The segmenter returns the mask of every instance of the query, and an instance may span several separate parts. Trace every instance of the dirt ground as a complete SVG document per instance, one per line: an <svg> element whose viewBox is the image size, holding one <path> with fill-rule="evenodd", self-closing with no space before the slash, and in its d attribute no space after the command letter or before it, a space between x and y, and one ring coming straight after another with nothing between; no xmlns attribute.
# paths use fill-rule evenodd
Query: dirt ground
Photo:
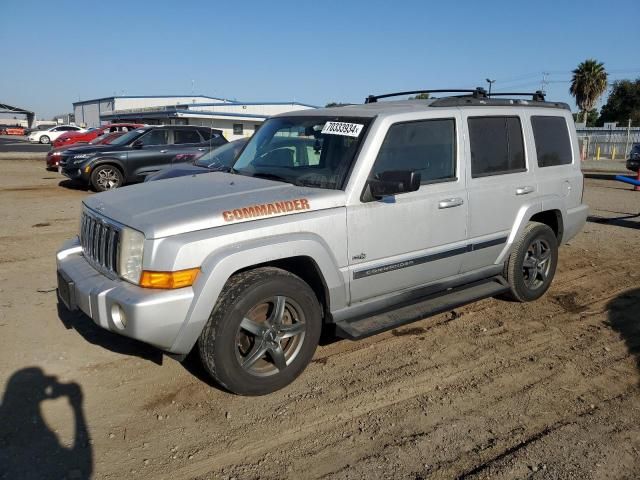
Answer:
<svg viewBox="0 0 640 480"><path fill-rule="evenodd" d="M2 160L0 164L0 461L0 478L274 479L285 478L367 479L480 478L639 478L640 467L640 193L612 180L587 179L585 198L592 215L583 232L560 251L559 271L549 293L536 303L520 304L490 299L358 342L339 341L319 347L312 363L293 385L272 395L255 398L236 397L211 386L192 358L182 365L151 348L99 329L86 317L57 311L54 253L64 240L76 234L81 201L89 192L59 185L60 176L44 171L42 162Z"/></svg>

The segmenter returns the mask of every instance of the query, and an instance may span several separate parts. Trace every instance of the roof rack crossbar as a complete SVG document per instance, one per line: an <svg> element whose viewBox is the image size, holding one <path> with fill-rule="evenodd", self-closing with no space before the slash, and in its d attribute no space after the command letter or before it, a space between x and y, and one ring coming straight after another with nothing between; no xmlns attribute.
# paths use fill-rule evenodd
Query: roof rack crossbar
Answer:
<svg viewBox="0 0 640 480"><path fill-rule="evenodd" d="M539 90L534 92L493 92L487 95L490 97L499 96L531 96L533 101L538 101L545 102L545 92Z"/></svg>
<svg viewBox="0 0 640 480"><path fill-rule="evenodd" d="M545 102L545 93L540 90L533 92L494 92L488 93L483 87L478 87L474 89L439 89L421 90L398 92L379 95L369 95L365 100L365 104L374 103L379 99L399 96L412 95L427 93L458 93L469 94L474 98L508 97L519 96L530 96L532 101L541 102ZM461 95L464 97L470 95Z"/></svg>
<svg viewBox="0 0 640 480"><path fill-rule="evenodd" d="M487 91L481 87L474 89L442 89L420 90L399 92L379 95L369 95L365 100L365 104L374 103L379 99L399 96L429 93L463 93L472 94L472 96L478 98L483 97L487 97Z"/></svg>

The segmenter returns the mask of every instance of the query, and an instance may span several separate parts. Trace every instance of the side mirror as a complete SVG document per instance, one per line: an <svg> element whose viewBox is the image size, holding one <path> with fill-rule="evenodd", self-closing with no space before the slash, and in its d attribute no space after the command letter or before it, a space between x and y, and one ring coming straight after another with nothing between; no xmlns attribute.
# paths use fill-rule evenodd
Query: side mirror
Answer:
<svg viewBox="0 0 640 480"><path fill-rule="evenodd" d="M413 171L385 171L377 175L377 178L370 179L368 182L370 194L375 200L383 197L416 191L420 188L421 178L420 173Z"/></svg>
<svg viewBox="0 0 640 480"><path fill-rule="evenodd" d="M135 140L131 145L132 148L136 149L140 149L142 148L144 144L143 144L142 140Z"/></svg>

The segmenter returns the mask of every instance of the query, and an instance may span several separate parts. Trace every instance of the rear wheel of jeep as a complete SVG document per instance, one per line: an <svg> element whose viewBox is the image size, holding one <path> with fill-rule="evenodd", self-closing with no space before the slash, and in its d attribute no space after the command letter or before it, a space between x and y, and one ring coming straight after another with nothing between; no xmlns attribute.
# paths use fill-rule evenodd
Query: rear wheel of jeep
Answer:
<svg viewBox="0 0 640 480"><path fill-rule="evenodd" d="M520 302L526 302L538 299L547 291L553 279L558 261L558 248L556 236L551 228L543 223L531 222L526 227L521 237L516 243L506 264L504 273L510 288L509 297Z"/></svg>
<svg viewBox="0 0 640 480"><path fill-rule="evenodd" d="M232 392L244 395L261 395L273 392L289 384L301 373L311 360L317 346L321 331L321 307L312 289L299 277L278 268L266 267L237 274L232 277L224 288L198 341L200 357L206 370L218 383Z"/></svg>

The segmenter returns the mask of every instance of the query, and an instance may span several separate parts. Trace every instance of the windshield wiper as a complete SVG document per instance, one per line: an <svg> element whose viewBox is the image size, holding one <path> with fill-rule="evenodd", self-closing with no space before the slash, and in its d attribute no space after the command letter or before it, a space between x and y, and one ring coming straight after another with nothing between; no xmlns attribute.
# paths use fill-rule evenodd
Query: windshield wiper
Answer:
<svg viewBox="0 0 640 480"><path fill-rule="evenodd" d="M254 173L250 175L257 178L263 178L265 179L278 181L286 183L291 183L290 181L283 177L276 174L268 173L261 173L257 172L259 173Z"/></svg>

